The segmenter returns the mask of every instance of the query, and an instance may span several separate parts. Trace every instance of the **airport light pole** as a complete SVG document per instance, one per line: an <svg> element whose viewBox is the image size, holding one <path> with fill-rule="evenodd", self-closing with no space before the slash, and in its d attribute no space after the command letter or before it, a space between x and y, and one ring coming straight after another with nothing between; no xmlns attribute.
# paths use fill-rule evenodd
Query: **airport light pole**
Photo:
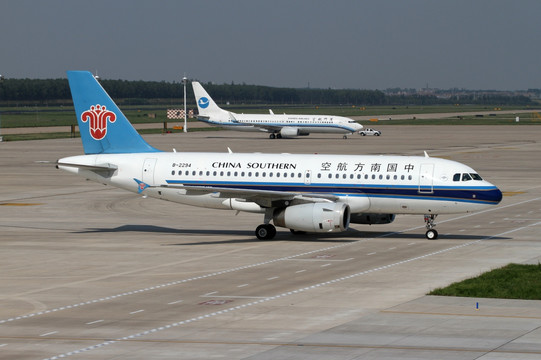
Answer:
<svg viewBox="0 0 541 360"><path fill-rule="evenodd" d="M186 132L187 132L187 117L186 100L186 88L187 78L184 76L182 80L183 80L184 88L184 126L183 131Z"/></svg>
<svg viewBox="0 0 541 360"><path fill-rule="evenodd" d="M4 141L3 140L3 138L1 134L1 114L0 116L0 142ZM0 84L3 84L4 80L4 77L1 73L0 75ZM1 110L0 112L1 113Z"/></svg>

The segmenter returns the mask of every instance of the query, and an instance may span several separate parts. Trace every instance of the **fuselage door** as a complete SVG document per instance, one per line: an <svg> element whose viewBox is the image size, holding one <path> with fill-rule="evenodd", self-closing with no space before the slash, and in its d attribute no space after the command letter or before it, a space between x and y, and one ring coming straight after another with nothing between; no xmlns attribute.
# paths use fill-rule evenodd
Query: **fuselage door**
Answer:
<svg viewBox="0 0 541 360"><path fill-rule="evenodd" d="M434 164L421 164L420 169L419 180L419 184L418 193L433 193L433 182Z"/></svg>
<svg viewBox="0 0 541 360"><path fill-rule="evenodd" d="M150 185L154 185L154 171L157 160L156 158L146 158L144 162L142 172L142 181Z"/></svg>

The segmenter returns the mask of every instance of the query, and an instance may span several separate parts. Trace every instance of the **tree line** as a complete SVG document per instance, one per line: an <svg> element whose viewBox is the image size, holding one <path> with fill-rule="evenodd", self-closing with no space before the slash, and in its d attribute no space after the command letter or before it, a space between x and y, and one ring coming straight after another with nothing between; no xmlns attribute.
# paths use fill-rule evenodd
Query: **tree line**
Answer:
<svg viewBox="0 0 541 360"><path fill-rule="evenodd" d="M446 99L432 95L389 95L377 90L341 89L281 88L265 86L240 84L216 84L208 83L202 85L218 104L300 104L373 106L378 105L430 105L453 104L458 102L456 98ZM44 104L53 102L71 104L71 96L67 79L6 79L0 85L0 104L7 105L30 103ZM140 105L149 104L169 104L173 98L180 101L183 97L183 86L182 82L109 80L99 80L111 97L120 103L136 104ZM459 102L463 104L510 105L528 105L532 103L531 99L525 96L519 96L501 95L496 93L482 96L461 96ZM186 88L188 102L195 103L192 88L189 84Z"/></svg>

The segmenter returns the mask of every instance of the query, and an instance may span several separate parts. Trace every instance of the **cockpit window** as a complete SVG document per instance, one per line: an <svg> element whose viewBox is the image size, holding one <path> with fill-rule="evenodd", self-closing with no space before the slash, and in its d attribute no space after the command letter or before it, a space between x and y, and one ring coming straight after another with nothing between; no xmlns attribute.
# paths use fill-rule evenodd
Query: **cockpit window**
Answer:
<svg viewBox="0 0 541 360"><path fill-rule="evenodd" d="M471 176L467 173L463 173L462 176L462 181L468 181L472 180Z"/></svg>
<svg viewBox="0 0 541 360"><path fill-rule="evenodd" d="M472 180L481 181L483 180L479 174L474 173L470 173L470 176L474 179Z"/></svg>
<svg viewBox="0 0 541 360"><path fill-rule="evenodd" d="M453 175L453 181L457 182L460 181L461 177L461 174L459 173L457 173Z"/></svg>

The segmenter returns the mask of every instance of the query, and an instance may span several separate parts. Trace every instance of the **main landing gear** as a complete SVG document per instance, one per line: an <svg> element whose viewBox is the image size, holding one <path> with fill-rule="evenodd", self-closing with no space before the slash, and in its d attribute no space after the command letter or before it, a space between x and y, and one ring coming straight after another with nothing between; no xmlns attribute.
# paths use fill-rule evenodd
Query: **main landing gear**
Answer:
<svg viewBox="0 0 541 360"><path fill-rule="evenodd" d="M437 215L433 214L429 215L424 215L424 220L426 224L427 231L425 235L428 240L436 240L438 237L438 233L434 228L435 226L434 221Z"/></svg>
<svg viewBox="0 0 541 360"><path fill-rule="evenodd" d="M271 133L269 136L270 139L275 139L275 138L279 139L283 138L282 137L281 133Z"/></svg>
<svg viewBox="0 0 541 360"><path fill-rule="evenodd" d="M276 233L276 229L274 225L270 224L270 222L272 218L274 209L272 208L267 208L265 212L264 219L264 224L259 225L256 229L255 233L256 237L260 240L269 240L275 237Z"/></svg>
<svg viewBox="0 0 541 360"><path fill-rule="evenodd" d="M276 234L276 229L274 225L270 224L262 224L257 227L255 232L256 236L259 240L269 240L273 238Z"/></svg>

